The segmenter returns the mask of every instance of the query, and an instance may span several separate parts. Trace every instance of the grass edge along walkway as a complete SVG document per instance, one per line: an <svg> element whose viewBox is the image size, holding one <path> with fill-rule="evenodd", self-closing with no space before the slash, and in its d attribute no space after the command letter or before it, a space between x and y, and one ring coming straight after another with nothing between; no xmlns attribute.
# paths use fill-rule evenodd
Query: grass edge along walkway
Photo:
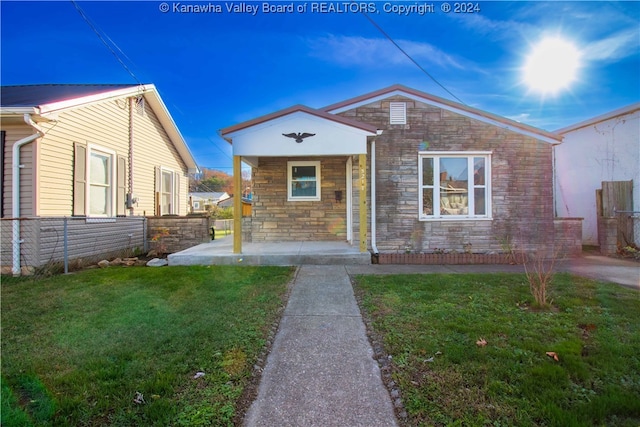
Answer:
<svg viewBox="0 0 640 427"><path fill-rule="evenodd" d="M272 326L280 316L294 269L282 267L171 267L167 268L119 267L86 271L37 281L3 277L1 306L2 326L2 426L59 425L232 425L238 409L237 405Z"/></svg>
<svg viewBox="0 0 640 427"><path fill-rule="evenodd" d="M444 425L575 426L600 425L638 426L640 418L640 294L636 291L563 273L555 275L551 289L552 309L540 311L534 310L525 276L521 274L453 274L354 276L354 287L371 336L380 343L387 358L393 384L398 389L407 414L406 426ZM557 361L546 352L555 352Z"/></svg>

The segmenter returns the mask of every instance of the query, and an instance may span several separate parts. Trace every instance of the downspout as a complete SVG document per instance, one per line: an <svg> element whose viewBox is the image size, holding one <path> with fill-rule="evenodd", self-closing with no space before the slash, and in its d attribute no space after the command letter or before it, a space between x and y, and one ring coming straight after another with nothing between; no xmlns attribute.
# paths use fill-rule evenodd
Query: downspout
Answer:
<svg viewBox="0 0 640 427"><path fill-rule="evenodd" d="M13 220L12 227L13 231L12 246L12 256L13 260L12 269L12 274L16 276L20 275L21 270L20 261L20 246L22 242L20 235L20 222L18 219L20 215L20 169L24 166L20 164L20 149L22 146L32 142L38 138L44 136L44 132L36 124L32 119L30 113L24 113L24 119L25 123L35 129L37 133L28 136L15 142L12 148L12 216Z"/></svg>
<svg viewBox="0 0 640 427"><path fill-rule="evenodd" d="M379 253L377 246L376 229L376 153L375 148L376 144L376 139L374 138L371 144L371 201L371 243L373 254L378 257ZM383 133L383 130L377 130L377 137Z"/></svg>
<svg viewBox="0 0 640 427"><path fill-rule="evenodd" d="M552 192L553 197L552 199L553 203L553 207L554 217L558 217L558 207L557 198L560 196L559 191L557 177L556 149L557 146L561 144L561 142L557 143L552 143L552 153L551 151L552 157L552 181L553 185Z"/></svg>
<svg viewBox="0 0 640 427"><path fill-rule="evenodd" d="M133 181L134 139L134 107L135 102L134 97L129 97L129 130L128 175L128 191L126 195L125 207L125 211L128 211L130 216L134 214L133 185Z"/></svg>

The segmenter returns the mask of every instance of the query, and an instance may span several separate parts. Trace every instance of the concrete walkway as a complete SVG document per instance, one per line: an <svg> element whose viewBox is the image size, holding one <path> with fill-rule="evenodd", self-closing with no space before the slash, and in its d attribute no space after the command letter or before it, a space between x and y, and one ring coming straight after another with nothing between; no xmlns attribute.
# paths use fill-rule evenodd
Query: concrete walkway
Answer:
<svg viewBox="0 0 640 427"><path fill-rule="evenodd" d="M341 265L321 266L304 265L298 268L295 282L262 376L257 397L245 417L245 426L276 426L371 427L396 426L397 424L389 394L382 381L379 366L375 360L345 266Z"/></svg>

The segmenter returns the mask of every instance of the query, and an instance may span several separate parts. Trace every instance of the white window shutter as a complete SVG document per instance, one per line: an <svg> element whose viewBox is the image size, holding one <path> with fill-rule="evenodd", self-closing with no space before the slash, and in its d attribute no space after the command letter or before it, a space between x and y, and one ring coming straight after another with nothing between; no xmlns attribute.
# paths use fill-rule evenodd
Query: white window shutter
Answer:
<svg viewBox="0 0 640 427"><path fill-rule="evenodd" d="M390 124L406 124L406 103L402 102L390 102Z"/></svg>

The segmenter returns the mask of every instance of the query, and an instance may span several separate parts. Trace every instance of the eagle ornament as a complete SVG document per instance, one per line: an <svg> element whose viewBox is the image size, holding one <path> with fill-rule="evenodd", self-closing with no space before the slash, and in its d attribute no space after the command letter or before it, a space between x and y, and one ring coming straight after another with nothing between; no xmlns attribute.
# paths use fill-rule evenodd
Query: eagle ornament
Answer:
<svg viewBox="0 0 640 427"><path fill-rule="evenodd" d="M296 143L302 143L303 139L314 136L316 135L312 133L303 133L297 132L299 133L294 133L282 134L283 136L295 139Z"/></svg>

